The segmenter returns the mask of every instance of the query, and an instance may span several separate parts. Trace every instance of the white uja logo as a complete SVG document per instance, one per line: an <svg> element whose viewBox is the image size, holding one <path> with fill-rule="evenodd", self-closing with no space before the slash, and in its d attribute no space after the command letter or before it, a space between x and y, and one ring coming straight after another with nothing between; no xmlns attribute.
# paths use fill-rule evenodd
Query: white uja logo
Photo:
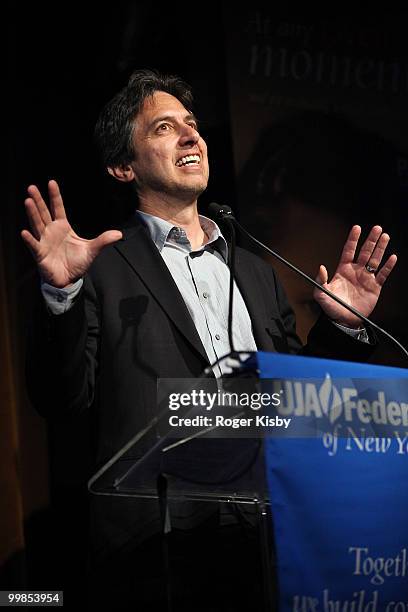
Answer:
<svg viewBox="0 0 408 612"><path fill-rule="evenodd" d="M398 402L393 400L389 401L383 390L374 390L377 382L373 379L370 394L373 399L369 400L365 397L359 397L363 394L354 387L345 386L337 387L333 384L330 374L326 374L324 382L320 385L314 382L302 381L280 381L279 386L282 390L281 403L277 408L277 412L282 415L289 415L305 417L327 418L332 424L341 417L346 423L355 421L365 424L400 426L408 426L408 401ZM406 386L403 392L407 395Z"/></svg>
<svg viewBox="0 0 408 612"><path fill-rule="evenodd" d="M342 399L338 390L333 384L329 373L327 373L324 381L319 390L319 397L323 413L328 417L331 423L333 423L341 416L342 410Z"/></svg>

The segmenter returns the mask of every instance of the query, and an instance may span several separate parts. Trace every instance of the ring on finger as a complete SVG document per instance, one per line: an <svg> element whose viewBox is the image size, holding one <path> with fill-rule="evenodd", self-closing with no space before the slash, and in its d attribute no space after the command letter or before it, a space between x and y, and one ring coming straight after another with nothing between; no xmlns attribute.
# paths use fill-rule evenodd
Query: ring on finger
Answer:
<svg viewBox="0 0 408 612"><path fill-rule="evenodd" d="M375 274L377 270L378 269L372 266L368 263L365 266L366 270L370 273L371 273Z"/></svg>

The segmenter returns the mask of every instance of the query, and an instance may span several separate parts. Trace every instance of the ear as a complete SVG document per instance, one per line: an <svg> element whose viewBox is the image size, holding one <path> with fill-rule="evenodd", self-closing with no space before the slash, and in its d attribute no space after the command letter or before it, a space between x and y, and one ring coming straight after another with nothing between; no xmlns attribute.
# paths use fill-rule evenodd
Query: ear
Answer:
<svg viewBox="0 0 408 612"><path fill-rule="evenodd" d="M133 169L131 165L125 165L123 166L108 167L108 173L112 176L118 180L122 182L130 182L135 180L135 174Z"/></svg>

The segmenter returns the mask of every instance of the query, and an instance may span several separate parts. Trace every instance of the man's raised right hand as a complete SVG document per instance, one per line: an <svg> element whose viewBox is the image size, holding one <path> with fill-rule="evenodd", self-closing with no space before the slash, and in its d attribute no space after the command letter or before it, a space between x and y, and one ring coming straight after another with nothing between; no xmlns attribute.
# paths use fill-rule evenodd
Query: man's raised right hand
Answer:
<svg viewBox="0 0 408 612"><path fill-rule="evenodd" d="M21 235L36 260L42 279L51 285L60 288L66 287L80 278L86 273L94 259L104 247L121 239L123 234L117 230L106 231L92 240L87 240L80 237L74 232L67 219L59 187L55 179L48 182L49 204L49 210L38 188L32 184L28 189L29 197L24 201L32 233L27 230L22 230Z"/></svg>

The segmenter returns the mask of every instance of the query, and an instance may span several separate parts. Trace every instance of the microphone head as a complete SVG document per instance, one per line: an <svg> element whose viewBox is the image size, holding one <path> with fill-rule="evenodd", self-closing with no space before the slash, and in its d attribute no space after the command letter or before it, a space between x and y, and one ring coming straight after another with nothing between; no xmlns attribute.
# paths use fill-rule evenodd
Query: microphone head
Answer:
<svg viewBox="0 0 408 612"><path fill-rule="evenodd" d="M225 205L221 205L215 202L209 203L208 210L209 212L215 219L234 218L234 215L232 210L229 206Z"/></svg>

